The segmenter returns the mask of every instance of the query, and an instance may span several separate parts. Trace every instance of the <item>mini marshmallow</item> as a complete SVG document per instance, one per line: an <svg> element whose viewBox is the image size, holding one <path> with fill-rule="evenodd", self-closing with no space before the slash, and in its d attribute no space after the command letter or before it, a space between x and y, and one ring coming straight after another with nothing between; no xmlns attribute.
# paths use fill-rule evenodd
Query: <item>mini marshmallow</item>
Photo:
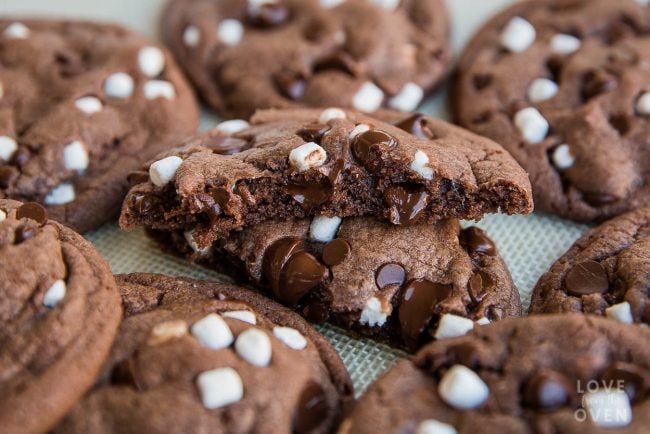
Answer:
<svg viewBox="0 0 650 434"><path fill-rule="evenodd" d="M333 8L345 2L345 0L320 0L319 2L321 6L322 7L328 9Z"/></svg>
<svg viewBox="0 0 650 434"><path fill-rule="evenodd" d="M293 149L289 155L289 160L292 166L294 166L299 172L303 172L313 168L322 166L327 159L327 152L319 145L313 142L308 142Z"/></svg>
<svg viewBox="0 0 650 434"><path fill-rule="evenodd" d="M365 82L353 97L352 104L355 109L364 112L373 112L380 108L384 98L384 92L372 82Z"/></svg>
<svg viewBox="0 0 650 434"><path fill-rule="evenodd" d="M5 211L1 210L0 211L0 222L5 220L7 215Z"/></svg>
<svg viewBox="0 0 650 434"><path fill-rule="evenodd" d="M224 407L239 401L243 398L244 394L243 382L240 376L233 368L225 367L206 371L200 374L197 378L197 384L204 407L208 409L214 409Z"/></svg>
<svg viewBox="0 0 650 434"><path fill-rule="evenodd" d="M250 311L246 310L240 310L236 311L230 311L220 314L224 317L235 319L244 322L254 325L256 325L256 318L254 313Z"/></svg>
<svg viewBox="0 0 650 434"><path fill-rule="evenodd" d="M589 416L592 422L597 426L607 428L623 427L629 425L632 420L632 411L628 395L624 390L619 390L615 389L609 390L601 389L591 392L585 393L582 398L582 404Z"/></svg>
<svg viewBox="0 0 650 434"><path fill-rule="evenodd" d="M89 162L89 156L87 151L83 144L79 141L73 141L65 146L63 153L64 165L67 170L73 170L82 171L88 168Z"/></svg>
<svg viewBox="0 0 650 434"><path fill-rule="evenodd" d="M530 144L536 144L542 142L545 138L549 129L549 123L536 108L528 107L517 112L514 118L514 122L517 128L526 142Z"/></svg>
<svg viewBox="0 0 650 434"><path fill-rule="evenodd" d="M229 46L234 46L238 44L241 40L243 36L244 32L244 27L240 21L235 19L225 19L218 24L217 31L217 37L225 44Z"/></svg>
<svg viewBox="0 0 650 434"><path fill-rule="evenodd" d="M200 41L201 36L200 31L196 26L191 25L186 27L183 33L183 41L186 45L190 47L194 47L198 45Z"/></svg>
<svg viewBox="0 0 650 434"><path fill-rule="evenodd" d="M365 306L361 313L359 321L362 324L372 327L379 326L383 326L391 312L389 305L388 311L384 309L380 300L376 297L371 297L367 301Z"/></svg>
<svg viewBox="0 0 650 434"><path fill-rule="evenodd" d="M247 121L239 119L235 119L231 120L222 122L215 127L215 129L225 134L230 135L235 134L246 129L250 127L250 125Z"/></svg>
<svg viewBox="0 0 650 434"><path fill-rule="evenodd" d="M45 197L43 202L47 205L62 205L74 201L76 196L75 189L73 185L68 183L63 183L52 189Z"/></svg>
<svg viewBox="0 0 650 434"><path fill-rule="evenodd" d="M57 280L47 289L44 295L43 300L43 304L45 307L52 308L56 307L64 298L66 294L67 288L65 282L62 280Z"/></svg>
<svg viewBox="0 0 650 434"><path fill-rule="evenodd" d="M605 309L605 316L611 319L627 324L632 324L634 321L630 304L627 302L623 302L621 303L615 304Z"/></svg>
<svg viewBox="0 0 650 434"><path fill-rule="evenodd" d="M564 170L568 169L573 166L575 161L575 157L571 153L569 145L565 144L561 144L555 148L551 156L554 166L560 170Z"/></svg>
<svg viewBox="0 0 650 434"><path fill-rule="evenodd" d="M25 39L29 36L30 32L29 28L22 23L18 22L14 22L5 28L3 35L8 38L13 39Z"/></svg>
<svg viewBox="0 0 650 434"><path fill-rule="evenodd" d="M413 160L410 165L410 169L419 174L423 178L427 180L433 179L433 174L434 172L432 168L428 166L429 162L429 158L425 152L418 150L415 154Z"/></svg>
<svg viewBox="0 0 650 434"><path fill-rule="evenodd" d="M186 322L182 320L171 320L156 325L151 329L147 343L148 345L153 346L160 345L171 340L179 338L188 333L188 327Z"/></svg>
<svg viewBox="0 0 650 434"><path fill-rule="evenodd" d="M319 117L319 122L323 124L327 123L333 119L345 119L347 116L345 112L341 109L337 108L328 108L321 113Z"/></svg>
<svg viewBox="0 0 650 434"><path fill-rule="evenodd" d="M491 322L488 318L484 317L480 317L476 322L476 324L483 326L483 325L487 325L491 324Z"/></svg>
<svg viewBox="0 0 650 434"><path fill-rule="evenodd" d="M0 159L5 161L9 161L12 157L16 150L17 150L18 146L17 142L12 138L8 136L0 136Z"/></svg>
<svg viewBox="0 0 650 434"><path fill-rule="evenodd" d="M239 334L235 342L235 350L240 357L252 365L259 367L265 367L270 364L272 356L272 351L271 342L267 334L259 329L255 328L250 328Z"/></svg>
<svg viewBox="0 0 650 434"><path fill-rule="evenodd" d="M209 252L210 248L209 246L201 249L194 238L194 232L195 231L191 230L189 231L185 231L184 233L184 237L188 244L194 252L200 253L201 254L205 254Z"/></svg>
<svg viewBox="0 0 650 434"><path fill-rule="evenodd" d="M388 104L389 107L402 112L409 112L415 110L420 103L424 95L424 90L419 86L412 82L410 82L405 84L397 95L389 99Z"/></svg>
<svg viewBox="0 0 650 434"><path fill-rule="evenodd" d="M307 341L303 335L297 330L293 328L287 327L278 327L273 327L273 333L276 338L289 347L295 350L303 350L307 345Z"/></svg>
<svg viewBox="0 0 650 434"><path fill-rule="evenodd" d="M480 407L487 399L490 392L487 385L475 372L463 365L456 365L451 367L442 378L438 386L438 392L441 398L448 404L458 409L472 409Z"/></svg>
<svg viewBox="0 0 650 434"><path fill-rule="evenodd" d="M310 227L310 236L311 240L323 243L326 243L333 240L335 237L342 220L341 218L336 216L330 217L320 215L313 217Z"/></svg>
<svg viewBox="0 0 650 434"><path fill-rule="evenodd" d="M359 124L352 129L349 135L349 138L352 139L361 134L370 130L370 126L366 124Z"/></svg>
<svg viewBox="0 0 650 434"><path fill-rule="evenodd" d="M440 318L437 329L434 336L437 339L442 339L463 336L465 335L474 328L474 322L467 318L452 314L443 314Z"/></svg>
<svg viewBox="0 0 650 434"><path fill-rule="evenodd" d="M648 116L650 115L650 91L643 93L638 99L636 103L636 111L639 115Z"/></svg>
<svg viewBox="0 0 650 434"><path fill-rule="evenodd" d="M501 45L512 52L522 52L528 49L534 42L536 38L536 32L534 27L526 20L520 17L514 17L509 22L504 29L501 35Z"/></svg>
<svg viewBox="0 0 650 434"><path fill-rule="evenodd" d="M149 171L150 178L153 184L159 187L163 187L174 179L176 172L182 163L183 161L180 157L174 156L170 156L157 161L151 164Z"/></svg>
<svg viewBox="0 0 650 434"><path fill-rule="evenodd" d="M138 64L141 71L148 77L155 77L161 74L165 66L165 58L161 49L153 46L148 46L139 50L138 57Z"/></svg>
<svg viewBox="0 0 650 434"><path fill-rule="evenodd" d="M101 101L97 98L93 96L85 96L87 97L82 97L76 100L75 103L76 108L87 114L91 114L99 112L103 109L103 105Z"/></svg>
<svg viewBox="0 0 650 434"><path fill-rule="evenodd" d="M556 54L563 55L571 54L576 51L580 48L582 43L580 39L572 35L564 34L556 34L551 38L550 43L550 47L552 52Z"/></svg>
<svg viewBox="0 0 650 434"><path fill-rule="evenodd" d="M531 102L538 102L545 101L551 98L557 94L559 87L556 83L551 80L544 78L536 78L531 84L528 89L528 97Z"/></svg>
<svg viewBox="0 0 650 434"><path fill-rule="evenodd" d="M104 83L104 91L109 98L124 99L130 97L132 94L135 86L133 78L125 72L118 72L112 74L107 77Z"/></svg>
<svg viewBox="0 0 650 434"><path fill-rule="evenodd" d="M145 98L149 100L153 100L160 97L165 98L169 100L173 100L176 96L174 87L170 82L159 80L151 80L146 82L143 89Z"/></svg>
<svg viewBox="0 0 650 434"><path fill-rule="evenodd" d="M400 0L371 0L371 2L377 6L378 6L389 11L393 11L396 10L400 3Z"/></svg>
<svg viewBox="0 0 650 434"><path fill-rule="evenodd" d="M211 313L194 323L191 328L192 335L204 346L214 350L218 350L230 346L234 340L233 334L225 321L217 314Z"/></svg>
<svg viewBox="0 0 650 434"><path fill-rule="evenodd" d="M457 430L453 426L439 421L434 419L429 419L420 423L416 431L416 434L457 434Z"/></svg>

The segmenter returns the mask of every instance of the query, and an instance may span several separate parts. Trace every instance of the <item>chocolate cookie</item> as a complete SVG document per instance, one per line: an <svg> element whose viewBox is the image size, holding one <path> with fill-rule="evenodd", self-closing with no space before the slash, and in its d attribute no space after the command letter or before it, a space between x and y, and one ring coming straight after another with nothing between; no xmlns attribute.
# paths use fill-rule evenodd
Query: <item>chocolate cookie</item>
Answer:
<svg viewBox="0 0 650 434"><path fill-rule="evenodd" d="M405 120L397 127L360 114L337 109L317 110L298 109L260 111L252 118L250 127L244 120L228 121L217 128L240 140L247 140L249 148L235 155L221 155L222 149L204 148L182 149L151 164L148 170L150 180L133 186L124 203L120 223L126 230L138 225L161 230L195 230L199 245L205 246L233 231L253 226L267 220L299 219L321 214L342 217L370 215L404 226L448 218L479 219L485 212L528 213L533 208L528 177L507 152L496 144L440 121L428 120L416 115ZM419 132L420 138L403 130Z"/></svg>
<svg viewBox="0 0 650 434"><path fill-rule="evenodd" d="M249 433L300 433L327 434L337 427L344 407L351 403L353 394L350 378L335 350L298 315L251 291L231 285L145 274L117 276L125 309L125 317L111 355L97 386L67 417L55 432L66 433L178 433L182 432Z"/></svg>
<svg viewBox="0 0 650 434"><path fill-rule="evenodd" d="M449 28L446 10L441 0L236 0L216 2L212 0L170 0L165 11L162 24L163 38L194 83L204 100L222 116L247 118L258 108L270 108L340 106L370 112L384 106L403 111L413 111L442 77L451 59L448 37Z"/></svg>
<svg viewBox="0 0 650 434"><path fill-rule="evenodd" d="M85 22L0 19L0 197L43 203L52 218L81 232L95 228L118 214L120 204L127 190L126 175L174 142L174 137L194 133L198 122L198 110L191 90L168 52L142 37L118 26Z"/></svg>
<svg viewBox="0 0 650 434"><path fill-rule="evenodd" d="M580 312L607 316L625 323L636 322L650 324L650 302L647 289L650 284L650 208L644 208L620 216L586 232L539 280L533 292L530 309L530 313Z"/></svg>
<svg viewBox="0 0 650 434"><path fill-rule="evenodd" d="M403 361L377 381L362 398L348 419L343 422L339 434L360 434L384 432L409 434L538 433L646 433L650 424L650 348L642 342L650 341L650 329L624 325L596 317L577 315L547 315L508 320L475 329L466 336L434 342L421 350L412 361Z"/></svg>
<svg viewBox="0 0 650 434"><path fill-rule="evenodd" d="M0 200L0 431L8 433L40 433L49 431L77 402L92 385L109 351L118 327L121 315L119 294L108 266L95 249L77 233L48 219L46 210L37 203L22 203L10 200Z"/></svg>
<svg viewBox="0 0 650 434"><path fill-rule="evenodd" d="M603 220L638 207L650 205L650 177L648 170L650 123L650 77L647 66L650 61L650 8L641 0L543 0L519 2L488 22L469 44L460 60L453 99L456 117L460 124L503 145L530 174L538 210L582 221Z"/></svg>

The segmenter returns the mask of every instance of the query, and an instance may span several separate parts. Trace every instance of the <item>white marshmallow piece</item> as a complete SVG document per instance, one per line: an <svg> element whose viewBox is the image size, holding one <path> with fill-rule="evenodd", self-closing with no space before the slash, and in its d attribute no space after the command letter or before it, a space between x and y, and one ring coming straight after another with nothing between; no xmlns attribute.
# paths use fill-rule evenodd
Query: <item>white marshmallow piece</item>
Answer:
<svg viewBox="0 0 650 434"><path fill-rule="evenodd" d="M270 364L272 356L272 351L271 342L267 334L261 330L256 328L250 328L239 334L235 342L235 350L240 357L252 365L259 367L265 367Z"/></svg>
<svg viewBox="0 0 650 434"><path fill-rule="evenodd" d="M426 153L419 149L415 154L413 160L410 165L410 169L417 173L423 178L427 180L433 179L434 172L432 168L428 166L430 160Z"/></svg>
<svg viewBox="0 0 650 434"><path fill-rule="evenodd" d="M283 327L277 326L273 328L273 333L275 337L290 348L297 350L301 350L305 349L307 345L307 341L305 337L297 330L293 328L289 327Z"/></svg>
<svg viewBox="0 0 650 434"><path fill-rule="evenodd" d="M650 116L650 90L642 94L638 99L636 103L636 112L640 115L646 116Z"/></svg>
<svg viewBox="0 0 650 434"><path fill-rule="evenodd" d="M627 302L623 302L621 303L615 304L605 309L605 316L611 319L627 324L632 324L634 321L630 304Z"/></svg>
<svg viewBox="0 0 650 434"><path fill-rule="evenodd" d="M256 318L254 313L250 311L246 310L240 310L236 311L230 311L220 314L224 317L229 318L236 319L240 321L248 323L252 325L256 325Z"/></svg>
<svg viewBox="0 0 650 434"><path fill-rule="evenodd" d="M339 108L328 108L323 111L320 115L319 120L320 123L325 124L334 119L344 119L347 117L345 112Z"/></svg>
<svg viewBox="0 0 650 434"><path fill-rule="evenodd" d="M12 157L16 150L17 150L18 146L17 142L12 138L8 136L0 136L0 159L5 161L9 161Z"/></svg>
<svg viewBox="0 0 650 434"><path fill-rule="evenodd" d="M328 9L333 8L345 2L345 0L320 0L319 2L321 7Z"/></svg>
<svg viewBox="0 0 650 434"><path fill-rule="evenodd" d="M227 135L235 134L246 129L250 127L250 125L247 121L239 119L235 119L222 122L215 127L215 129Z"/></svg>
<svg viewBox="0 0 650 434"><path fill-rule="evenodd" d="M548 100L555 96L559 90L559 86L554 82L546 78L536 78L531 84L528 89L528 97L531 102L539 102Z"/></svg>
<svg viewBox="0 0 650 434"><path fill-rule="evenodd" d="M7 215L5 211L1 210L0 211L0 222L5 220Z"/></svg>
<svg viewBox="0 0 650 434"><path fill-rule="evenodd" d="M217 37L225 44L229 46L234 46L238 45L242 38L244 34L244 27L240 21L235 19L225 19L218 24L217 31Z"/></svg>
<svg viewBox="0 0 650 434"><path fill-rule="evenodd" d="M203 372L197 378L197 384L204 407L208 409L214 409L224 407L237 402L243 398L244 394L243 382L240 376L233 368L226 367Z"/></svg>
<svg viewBox="0 0 650 434"><path fill-rule="evenodd" d="M313 142L308 142L293 149L289 155L289 160L292 166L293 166L300 172L304 172L312 168L319 167L323 165L327 159L327 152L319 145Z"/></svg>
<svg viewBox="0 0 650 434"><path fill-rule="evenodd" d="M161 80L151 80L146 82L143 89L144 94L146 99L151 100L158 98L165 98L169 100L173 100L176 96L174 87L170 82Z"/></svg>
<svg viewBox="0 0 650 434"><path fill-rule="evenodd" d="M400 0L371 0L371 2L377 6L378 6L389 11L393 11L396 10L400 3Z"/></svg>
<svg viewBox="0 0 650 434"><path fill-rule="evenodd" d="M585 393L582 399L582 406L586 409L590 419L595 425L605 428L611 428L624 427L630 424L632 420L632 410L627 393L623 390L613 389L609 390L603 389Z"/></svg>
<svg viewBox="0 0 650 434"><path fill-rule="evenodd" d="M474 328L474 322L467 318L452 314L443 314L440 318L437 329L434 336L437 339L442 339L463 336L465 335Z"/></svg>
<svg viewBox="0 0 650 434"><path fill-rule="evenodd" d="M534 42L536 38L536 32L534 27L526 20L520 17L514 17L509 22L504 29L501 35L501 45L512 52L522 52L528 49Z"/></svg>
<svg viewBox="0 0 650 434"><path fill-rule="evenodd" d="M488 318L484 317L480 317L476 322L476 324L481 325L479 326L487 325L491 324L491 322Z"/></svg>
<svg viewBox="0 0 650 434"><path fill-rule="evenodd" d="M370 130L370 126L366 124L360 124L355 126L351 131L349 135L349 139L353 139L359 135Z"/></svg>
<svg viewBox="0 0 650 434"><path fill-rule="evenodd" d="M453 365L445 374L442 378L438 386L438 392L442 399L449 405L458 409L472 409L480 407L487 399L490 392L487 385L475 372L463 365Z"/></svg>
<svg viewBox="0 0 650 434"><path fill-rule="evenodd" d="M157 324L151 329L147 343L152 346L157 346L174 339L177 339L188 333L188 327L186 322L182 320L172 320Z"/></svg>
<svg viewBox="0 0 650 434"><path fill-rule="evenodd" d="M553 53L561 55L567 55L572 53L576 51L580 48L582 43L580 39L572 35L564 34L556 34L551 38L550 42L550 46Z"/></svg>
<svg viewBox="0 0 650 434"><path fill-rule="evenodd" d="M97 98L93 96L85 96L87 97L82 97L76 100L75 103L76 108L83 112L87 114L93 114L99 112L103 109L103 105L101 101Z"/></svg>
<svg viewBox="0 0 650 434"><path fill-rule="evenodd" d="M67 288L65 282L62 280L57 280L47 289L44 295L43 301L43 305L48 308L53 308L57 306L64 298L66 294Z"/></svg>
<svg viewBox="0 0 650 434"><path fill-rule="evenodd" d="M107 77L104 83L104 91L107 96L111 98L122 99L128 98L132 95L135 86L133 78L125 72L118 72L112 74Z"/></svg>
<svg viewBox="0 0 650 434"><path fill-rule="evenodd" d="M197 46L199 43L201 38L200 31L196 26L191 25L186 27L183 33L183 41L186 46L193 47Z"/></svg>
<svg viewBox="0 0 650 434"><path fill-rule="evenodd" d="M424 90L419 86L412 82L410 82L405 84L397 95L389 99L388 106L393 109L404 112L409 112L415 110L420 103L424 95Z"/></svg>
<svg viewBox="0 0 650 434"><path fill-rule="evenodd" d="M138 64L142 73L149 77L155 77L161 74L165 66L165 58L161 49L153 46L149 46L140 49L138 53Z"/></svg>
<svg viewBox="0 0 650 434"><path fill-rule="evenodd" d="M89 157L88 152L82 142L78 141L73 141L65 146L63 151L64 165L67 170L71 170L84 171L89 166Z"/></svg>
<svg viewBox="0 0 650 434"><path fill-rule="evenodd" d="M352 104L355 109L364 112L373 112L380 108L384 98L384 92L372 82L365 82L353 97Z"/></svg>
<svg viewBox="0 0 650 434"><path fill-rule="evenodd" d="M526 142L530 144L537 144L543 141L547 136L549 128L549 123L536 108L528 107L517 112L514 118L515 125Z"/></svg>
<svg viewBox="0 0 650 434"><path fill-rule="evenodd" d="M361 324L371 326L369 327L383 326L387 320L388 316L391 314L390 305L387 310L383 307L379 298L375 297L371 297L366 303L364 308L361 313L359 321Z"/></svg>
<svg viewBox="0 0 650 434"><path fill-rule="evenodd" d="M73 185L69 183L62 183L54 188L48 193L44 199L44 203L49 206L50 205L61 205L69 203L75 200L76 195L75 190Z"/></svg>
<svg viewBox="0 0 650 434"><path fill-rule="evenodd" d="M420 423L416 431L416 434L457 434L457 430L453 426L439 421L434 419L429 419Z"/></svg>
<svg viewBox="0 0 650 434"><path fill-rule="evenodd" d="M566 170L573 166L575 161L575 157L571 153L569 145L565 144L561 144L555 148L553 152L551 157L554 165L557 169L562 170Z"/></svg>
<svg viewBox="0 0 650 434"><path fill-rule="evenodd" d="M233 334L225 321L217 314L211 313L194 323L191 328L192 335L204 346L214 350L218 350L230 346L234 340Z"/></svg>
<svg viewBox="0 0 650 434"><path fill-rule="evenodd" d="M310 226L310 239L317 242L325 243L332 241L335 237L342 220L341 218L336 216L330 217L320 215L314 217Z"/></svg>
<svg viewBox="0 0 650 434"><path fill-rule="evenodd" d="M149 171L150 178L153 184L159 187L163 187L174 179L176 172L181 165L183 161L180 157L174 156L170 156L157 161L151 164Z"/></svg>
<svg viewBox="0 0 650 434"><path fill-rule="evenodd" d="M8 38L13 39L25 39L29 36L30 32L29 28L22 23L18 22L14 22L5 28L3 35Z"/></svg>

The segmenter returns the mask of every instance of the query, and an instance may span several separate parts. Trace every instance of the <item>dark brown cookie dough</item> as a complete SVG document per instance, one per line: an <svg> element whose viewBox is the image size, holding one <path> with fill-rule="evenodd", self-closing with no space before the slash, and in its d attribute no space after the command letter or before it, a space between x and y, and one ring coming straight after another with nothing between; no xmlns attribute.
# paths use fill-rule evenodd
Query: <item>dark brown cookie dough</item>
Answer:
<svg viewBox="0 0 650 434"><path fill-rule="evenodd" d="M459 62L453 99L456 117L460 124L503 145L529 172L538 210L581 221L601 220L650 204L650 174L648 170L650 123L650 76L647 65L650 61L650 8L641 1L625 0L543 0L519 2L489 21L467 46Z"/></svg>
<svg viewBox="0 0 650 434"><path fill-rule="evenodd" d="M466 336L433 342L418 353L413 361L403 361L377 381L361 399L348 419L343 422L339 434L374 434L380 432L411 434L450 434L559 433L570 434L593 433L646 433L650 424L650 348L646 344L650 337L650 330L635 326L628 326L593 316L573 315L549 315L507 320L475 329Z"/></svg>
<svg viewBox="0 0 650 434"><path fill-rule="evenodd" d="M351 403L353 394L350 378L335 350L298 315L254 292L231 285L155 275L135 274L117 277L125 309L125 317L111 355L97 386L68 416L55 432L68 433L242 433L253 434L270 433L287 434L300 433L327 434L338 426L344 407Z"/></svg>
<svg viewBox="0 0 650 434"><path fill-rule="evenodd" d="M530 309L531 313L579 312L606 316L628 323L634 322L650 324L650 304L648 290L650 283L650 208L644 208L620 216L586 232L539 280L533 292Z"/></svg>
<svg viewBox="0 0 650 434"><path fill-rule="evenodd" d="M95 249L78 234L48 219L45 209L36 203L22 203L10 200L0 200L0 431L8 433L46 433L69 411L92 385L109 351L117 330L121 316L119 294L108 266Z"/></svg>
<svg viewBox="0 0 650 434"><path fill-rule="evenodd" d="M216 2L212 0L170 0L164 13L162 25L163 38L194 83L204 100L222 116L248 118L257 108L268 108L340 106L370 112L384 106L411 112L442 77L451 59L448 43L449 26L447 13L442 0L233 0Z"/></svg>
<svg viewBox="0 0 650 434"><path fill-rule="evenodd" d="M218 128L230 131L235 139L247 140L250 148L234 155L221 155L219 149L182 148L172 156L160 158L149 166L150 180L134 186L125 201L120 222L126 230L138 225L161 230L196 229L200 245L208 245L233 231L250 227L270 219L284 220L305 218L320 214L343 217L370 215L404 226L448 218L478 219L486 212L529 213L532 209L530 185L526 174L507 152L497 144L440 121L415 116L401 122L400 128L357 113L333 109L319 110L298 109L260 111L252 119L250 128L244 121L230 121ZM422 130L425 137L409 134L415 125Z"/></svg>
<svg viewBox="0 0 650 434"><path fill-rule="evenodd" d="M0 197L45 203L51 218L82 232L95 228L118 214L120 204L128 188L126 177L128 173L163 150L180 137L194 133L198 122L198 110L192 92L170 54L143 37L118 26L86 22L0 19Z"/></svg>

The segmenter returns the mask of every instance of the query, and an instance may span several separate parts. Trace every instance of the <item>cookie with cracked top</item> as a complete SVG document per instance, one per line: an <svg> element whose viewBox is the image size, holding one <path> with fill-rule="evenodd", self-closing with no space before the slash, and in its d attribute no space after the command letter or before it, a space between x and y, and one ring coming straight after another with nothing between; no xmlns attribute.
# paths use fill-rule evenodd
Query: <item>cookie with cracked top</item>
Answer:
<svg viewBox="0 0 650 434"><path fill-rule="evenodd" d="M78 234L48 218L46 210L39 204L0 199L0 428L5 433L47 433L77 402L92 385L109 351L116 334L122 312L117 288L109 267L97 251Z"/></svg>
<svg viewBox="0 0 650 434"><path fill-rule="evenodd" d="M342 424L338 434L366 434L384 432L410 434L535 433L645 433L650 425L650 348L642 343L650 340L650 329L625 325L594 316L565 314L527 317L507 320L474 329L466 336L434 342L423 348L413 359L401 362L371 386L347 419Z"/></svg>
<svg viewBox="0 0 650 434"><path fill-rule="evenodd" d="M321 110L297 109L259 111L249 123L239 120L226 122L216 129L231 134L231 138L247 141L246 150L233 155L222 155L219 149L195 147L165 154L148 166L149 180L133 186L124 203L120 223L125 230L138 226L162 230L195 229L200 245L208 245L234 231L244 229L268 220L300 219L320 214L343 217L370 215L403 226L449 218L479 219L486 212L529 213L532 209L531 189L527 175L505 150L495 143L443 122L414 116L400 122L398 127L355 112L332 109ZM428 135L424 138L410 134L416 124Z"/></svg>
<svg viewBox="0 0 650 434"><path fill-rule="evenodd" d="M96 386L66 418L54 433L178 433L183 432L321 434L331 433L339 424L343 411L353 400L352 384L339 356L326 340L298 315L254 292L234 285L147 274L117 275L126 314L115 344Z"/></svg>
<svg viewBox="0 0 650 434"><path fill-rule="evenodd" d="M127 174L175 142L175 138L195 133L198 120L198 108L191 89L168 51L139 35L116 25L77 21L16 20L5 18L0 20L0 147L0 198L39 202L47 207L51 218L82 232L95 228L118 214L120 205L128 189Z"/></svg>
<svg viewBox="0 0 650 434"><path fill-rule="evenodd" d="M529 172L539 210L580 221L601 221L637 208L650 205L650 179L647 168L650 127L650 76L646 67L650 60L650 8L645 0L543 0L519 2L489 21L467 46L459 62L453 100L455 115L460 124L503 145Z"/></svg>
<svg viewBox="0 0 650 434"><path fill-rule="evenodd" d="M403 111L412 111L443 77L451 60L448 36L449 28L447 12L442 0L236 0L216 2L211 0L171 0L166 7L162 22L163 38L187 73L205 101L221 115L228 118L247 118L257 109L271 108L339 106L370 112L384 106Z"/></svg>
<svg viewBox="0 0 650 434"><path fill-rule="evenodd" d="M647 289L650 284L650 208L643 208L620 216L586 232L574 244L539 280L533 291L530 309L531 313L579 312L606 316L625 323L641 323L650 324L650 303Z"/></svg>

